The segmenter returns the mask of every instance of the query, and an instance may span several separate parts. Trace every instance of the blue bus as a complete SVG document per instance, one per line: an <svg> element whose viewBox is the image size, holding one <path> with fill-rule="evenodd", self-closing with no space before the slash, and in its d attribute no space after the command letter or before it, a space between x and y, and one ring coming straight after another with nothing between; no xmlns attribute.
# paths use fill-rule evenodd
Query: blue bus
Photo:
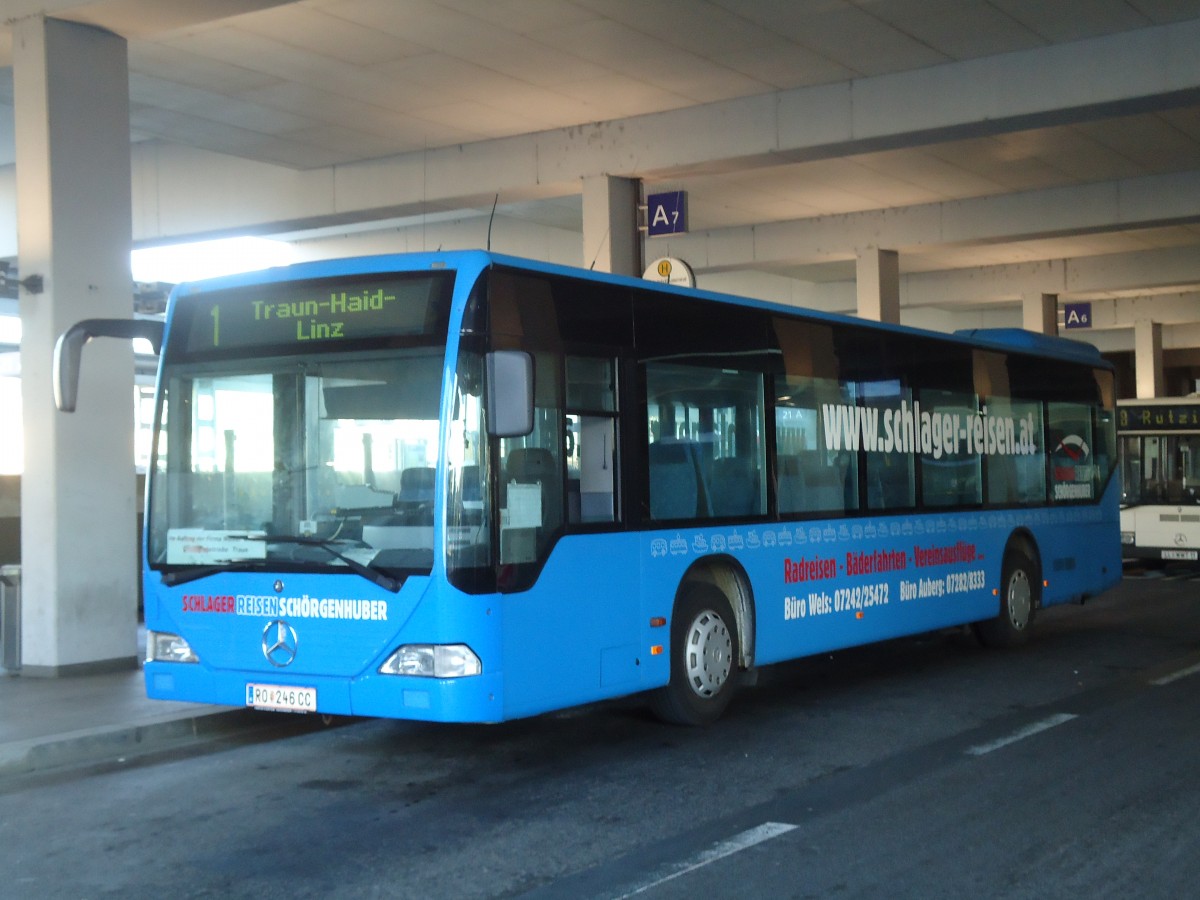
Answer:
<svg viewBox="0 0 1200 900"><path fill-rule="evenodd" d="M81 347L90 336L147 333L161 342L155 442L148 482L144 545L145 683L151 697L276 710L461 722L496 722L644 691L664 720L703 725L719 717L745 672L781 661L969 622L987 645L1022 643L1039 608L1096 595L1121 577L1113 372L1092 347L1011 329L943 335L479 252L453 252L317 262L181 286L170 297L165 323L82 321L60 339L56 372L64 409L73 406Z"/></svg>

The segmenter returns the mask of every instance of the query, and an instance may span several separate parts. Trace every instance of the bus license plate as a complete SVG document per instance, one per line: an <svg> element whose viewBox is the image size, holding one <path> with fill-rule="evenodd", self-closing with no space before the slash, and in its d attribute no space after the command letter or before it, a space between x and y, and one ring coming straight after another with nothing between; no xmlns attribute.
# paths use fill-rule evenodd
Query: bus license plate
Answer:
<svg viewBox="0 0 1200 900"><path fill-rule="evenodd" d="M246 706L258 709L293 712L314 713L317 708L316 688L247 683L246 688Z"/></svg>
<svg viewBox="0 0 1200 900"><path fill-rule="evenodd" d="M1162 558L1172 560L1197 560L1199 553L1195 550L1162 550Z"/></svg>

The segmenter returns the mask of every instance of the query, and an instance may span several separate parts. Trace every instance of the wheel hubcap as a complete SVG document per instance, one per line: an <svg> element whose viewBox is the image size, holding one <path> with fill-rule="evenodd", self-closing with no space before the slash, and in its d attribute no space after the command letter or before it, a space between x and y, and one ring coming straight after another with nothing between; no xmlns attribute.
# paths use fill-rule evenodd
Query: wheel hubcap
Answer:
<svg viewBox="0 0 1200 900"><path fill-rule="evenodd" d="M711 697L718 692L728 679L732 670L732 641L727 626L714 611L703 611L693 622L688 632L686 646L686 665L688 681L694 692L704 698Z"/></svg>
<svg viewBox="0 0 1200 900"><path fill-rule="evenodd" d="M1032 607L1032 591L1030 582L1026 573L1021 570L1017 570L1012 573L1008 584L1007 599L1008 615L1013 628L1019 631L1025 628L1029 620Z"/></svg>

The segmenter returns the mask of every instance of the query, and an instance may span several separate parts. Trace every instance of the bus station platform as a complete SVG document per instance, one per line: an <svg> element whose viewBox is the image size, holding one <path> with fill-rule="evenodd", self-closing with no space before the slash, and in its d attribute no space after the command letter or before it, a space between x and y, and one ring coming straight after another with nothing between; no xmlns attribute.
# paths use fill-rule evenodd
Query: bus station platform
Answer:
<svg viewBox="0 0 1200 900"><path fill-rule="evenodd" d="M234 735L263 725L262 715L245 709L155 700L146 697L141 668L106 674L57 678L40 678L0 673L0 778L80 765L119 764L134 756Z"/></svg>

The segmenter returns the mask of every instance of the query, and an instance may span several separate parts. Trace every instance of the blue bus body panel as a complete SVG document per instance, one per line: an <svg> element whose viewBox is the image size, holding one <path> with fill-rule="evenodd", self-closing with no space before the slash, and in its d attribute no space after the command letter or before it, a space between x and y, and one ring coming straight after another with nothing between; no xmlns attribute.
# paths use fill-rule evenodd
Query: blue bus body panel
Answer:
<svg viewBox="0 0 1200 900"><path fill-rule="evenodd" d="M157 629L174 627L187 636L202 661L199 665L152 663L145 668L150 696L243 705L247 682L316 687L320 712L440 721L501 721L664 686L669 674L669 619L678 586L690 568L719 555L744 571L753 594L754 662L764 664L990 618L998 614L1003 550L1011 534L1027 530L1038 548L1045 582L1044 606L1099 593L1121 577L1114 492L1099 505L726 526L568 537L558 543L534 589L511 594L467 595L429 578L411 578L398 595L388 595L354 576L292 576L302 605L286 610L297 634L296 662L285 670L273 667L263 655L263 634L277 609L260 605L274 594L271 577L256 574L258 594L236 586L248 576L223 575L181 588L155 591ZM483 660L482 676L444 680L379 675L376 669L396 646L408 642L467 643ZM386 606L386 618L348 621L320 618L320 601L344 596L355 581L357 595ZM233 597L232 612L182 612L184 597Z"/></svg>
<svg viewBox="0 0 1200 900"><path fill-rule="evenodd" d="M1085 342L1057 336L1045 335L1019 328L978 328L955 331L955 337L974 341L983 346L989 345L1003 351L1021 351L1063 358L1091 365L1106 365L1098 349L1094 346Z"/></svg>
<svg viewBox="0 0 1200 900"><path fill-rule="evenodd" d="M1003 553L1012 535L1025 532L1033 541L1044 581L1044 607L1097 594L1120 580L1120 542L1116 531L1117 485L1114 479L1100 504L1021 510L982 511L721 526L567 538L559 541L534 590L492 598L504 616L505 717L521 716L661 686L669 680L669 652L653 652L655 647L669 649L669 620L678 587L691 568L719 556L744 572L753 598L754 663L764 664L991 618L999 614Z"/></svg>
<svg viewBox="0 0 1200 900"><path fill-rule="evenodd" d="M754 594L755 663L763 664L991 618L999 614L1003 553L1012 534L1026 531L1035 543L1045 584L1042 599L1044 607L1094 595L1119 582L1121 571L1115 488L1111 488L1101 505L1024 510L1000 510L684 529L644 534L642 554L646 616L669 616L676 586L690 567L715 554L732 558L747 576ZM665 684L666 669L653 665L647 680Z"/></svg>
<svg viewBox="0 0 1200 900"><path fill-rule="evenodd" d="M497 596L494 601L503 612L503 649L506 717L517 717L634 692L667 680L648 676L649 643L646 636L650 613L643 602L639 553L645 535L630 532L571 536L559 540L532 590ZM668 615L675 588L655 581L653 588L668 594L665 613L657 603L657 615ZM659 643L667 643L666 629L660 629Z"/></svg>
<svg viewBox="0 0 1200 900"><path fill-rule="evenodd" d="M284 619L296 627L298 640L294 662L287 666L289 675L357 675L398 632L412 614L428 584L429 578L412 578L394 595L353 574L327 575L243 572L225 573L175 587L152 586L150 590L158 607L153 623L154 629L184 634L195 653L211 668L257 670L269 673L279 668L268 663L262 651L263 629L269 621Z"/></svg>
<svg viewBox="0 0 1200 900"><path fill-rule="evenodd" d="M144 578L147 629L183 635L200 659L198 664L151 662L144 667L149 697L244 706L247 683L316 687L319 713L398 717L439 721L498 721L503 717L498 626L485 614L488 598L466 595L445 584L440 529L435 529L435 568L431 576L409 578L396 595L352 574L321 574L234 572L214 575L172 588L163 587L160 574L147 567ZM449 254L391 255L315 262L213 279L173 290L167 314L167 342L175 304L194 293L268 283L346 275L451 269L457 271L442 382L452 378L462 312L478 275L492 260L485 252L469 251ZM405 643L467 643L483 661L483 675L455 680L377 674L378 668L397 647ZM296 661L287 667L272 666L263 653L263 632L269 623L281 617L296 629ZM374 604L347 608L366 618L339 618L348 610L319 602L346 599ZM441 509L444 474L439 465L434 507ZM442 429L449 416L450 399L443 392ZM287 598L286 617L269 599ZM183 603L187 596L203 597L200 602ZM206 598L233 598L215 603Z"/></svg>
<svg viewBox="0 0 1200 900"><path fill-rule="evenodd" d="M173 588L147 584L147 621L153 630L182 634L201 661L196 664L155 662L145 665L146 688L151 697L244 706L247 683L317 688L318 713L397 717L451 721L494 721L502 719L497 622L489 598L467 595L423 577L410 578L396 595L353 575L226 573ZM483 675L458 680L378 675L378 668L401 643L467 643L484 661ZM272 624L283 618L295 631L295 660L285 667L273 665L264 651L273 637ZM276 579L284 582L282 591L275 590Z"/></svg>

